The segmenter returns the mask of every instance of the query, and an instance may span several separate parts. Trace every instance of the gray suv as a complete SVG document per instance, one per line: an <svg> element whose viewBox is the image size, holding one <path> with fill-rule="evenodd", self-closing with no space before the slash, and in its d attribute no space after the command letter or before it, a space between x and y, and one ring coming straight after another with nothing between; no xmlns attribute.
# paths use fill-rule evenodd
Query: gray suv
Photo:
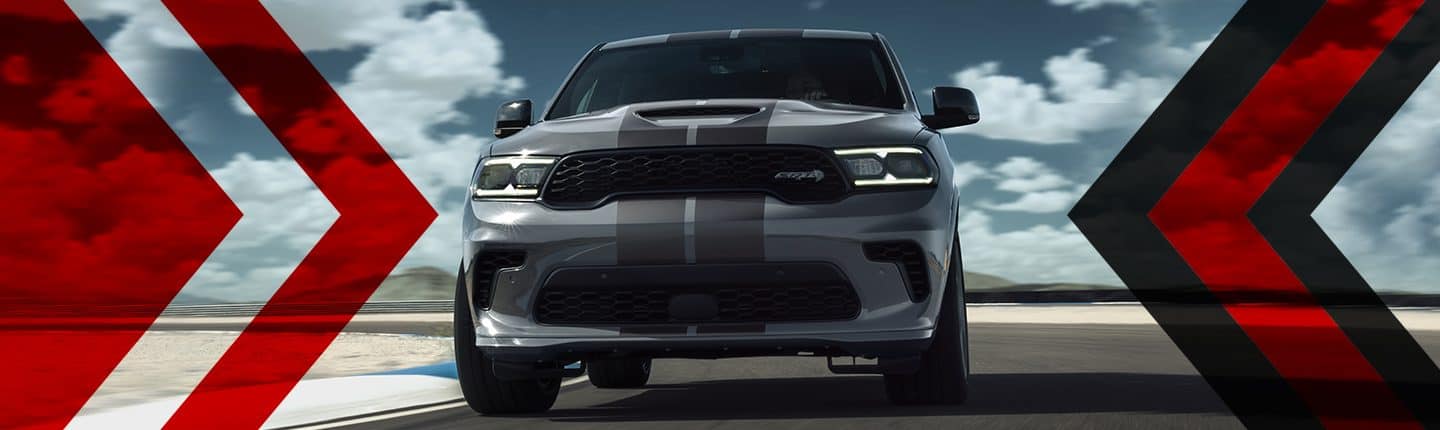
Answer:
<svg viewBox="0 0 1440 430"><path fill-rule="evenodd" d="M455 346L460 380L469 406L483 414L537 412L551 408L563 378L586 374L596 388L635 388L647 383L653 358L717 358L751 356L823 356L835 373L882 374L890 400L904 404L960 403L965 400L969 365L953 164L939 129L972 124L980 118L972 92L950 87L933 88L934 114L922 115L890 46L880 34L844 30L714 30L653 36L600 44L579 61L538 122L532 120L530 100L508 101L498 110L494 140L478 160L464 213L464 252L455 299Z"/></svg>

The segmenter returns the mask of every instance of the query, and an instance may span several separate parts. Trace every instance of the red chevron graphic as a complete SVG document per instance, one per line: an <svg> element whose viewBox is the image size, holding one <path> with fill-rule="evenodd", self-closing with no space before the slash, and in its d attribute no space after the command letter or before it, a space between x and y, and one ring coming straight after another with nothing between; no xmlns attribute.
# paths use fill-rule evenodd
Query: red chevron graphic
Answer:
<svg viewBox="0 0 1440 430"><path fill-rule="evenodd" d="M241 217L241 213L62 0L0 1L0 156L0 199L6 208L0 214L0 341L4 351L0 355L0 428L62 428L78 411Z"/></svg>
<svg viewBox="0 0 1440 430"><path fill-rule="evenodd" d="M368 131L257 0L217 0L209 1L165 1L166 6L242 96L339 212L338 219L169 421L167 428L259 428L294 386L436 217L433 209ZM285 315L284 306L306 303L332 304L324 314Z"/></svg>
<svg viewBox="0 0 1440 430"><path fill-rule="evenodd" d="M1225 309L1327 427L1419 427L1410 413L1383 382L1382 378L1249 220L1247 212L1420 6L1423 0L1362 1L1331 1L1324 5L1150 212L1150 217L1207 287L1226 303ZM1225 299L1256 292L1299 298L1298 302L1281 304L1244 303ZM1325 380L1353 382L1351 389L1337 389Z"/></svg>

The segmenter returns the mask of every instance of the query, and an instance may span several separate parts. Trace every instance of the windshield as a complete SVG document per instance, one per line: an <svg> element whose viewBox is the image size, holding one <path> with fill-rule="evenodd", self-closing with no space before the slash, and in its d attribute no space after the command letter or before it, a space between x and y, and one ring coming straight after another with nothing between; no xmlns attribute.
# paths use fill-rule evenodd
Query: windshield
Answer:
<svg viewBox="0 0 1440 430"><path fill-rule="evenodd" d="M560 118L640 102L692 99L753 98L808 100L895 109L904 108L904 97L879 43L871 40L781 38L765 39L758 38L687 41L598 51L586 61L566 85L546 119Z"/></svg>

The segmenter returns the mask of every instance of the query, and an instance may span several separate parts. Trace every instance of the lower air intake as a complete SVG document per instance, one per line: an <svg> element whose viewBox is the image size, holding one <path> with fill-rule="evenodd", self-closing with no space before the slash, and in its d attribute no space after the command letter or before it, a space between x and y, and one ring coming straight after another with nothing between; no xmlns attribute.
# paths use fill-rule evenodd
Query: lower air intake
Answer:
<svg viewBox="0 0 1440 430"><path fill-rule="evenodd" d="M873 261L895 263L900 267L913 301L917 302L925 300L929 295L931 288L926 267L924 253L919 245L910 241L887 241L885 242L870 242L863 245L864 252L867 258Z"/></svg>
<svg viewBox="0 0 1440 430"><path fill-rule="evenodd" d="M730 287L710 289L644 288L627 289L623 288L586 289L574 288L547 288L540 293L535 308L537 321L546 324L635 324L696 322L715 323L816 321L853 319L859 312L859 299L849 285L814 286L810 285L794 286L770 286ZM695 321L670 315L671 298L681 295L712 295L716 306L714 316L703 321Z"/></svg>
<svg viewBox="0 0 1440 430"><path fill-rule="evenodd" d="M491 298L493 294L496 273L501 269L519 267L523 265L526 255L524 251L508 250L493 250L479 252L475 257L471 268L472 280L472 297L474 309L489 309L491 304Z"/></svg>

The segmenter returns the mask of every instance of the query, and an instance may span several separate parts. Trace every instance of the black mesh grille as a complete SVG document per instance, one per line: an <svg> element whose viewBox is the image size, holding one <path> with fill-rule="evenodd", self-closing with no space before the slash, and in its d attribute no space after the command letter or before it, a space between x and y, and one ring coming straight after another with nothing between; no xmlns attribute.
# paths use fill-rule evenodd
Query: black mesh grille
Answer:
<svg viewBox="0 0 1440 430"><path fill-rule="evenodd" d="M892 241L890 242L873 242L864 244L864 251L867 258L874 261L891 262L898 264L902 270L914 301L921 301L926 299L931 290L923 251L917 243L906 241Z"/></svg>
<svg viewBox="0 0 1440 430"><path fill-rule="evenodd" d="M731 106L710 106L706 107L690 107L652 110L636 112L639 115L646 118L680 117L689 116L715 116L744 115L757 113L761 110L757 107Z"/></svg>
<svg viewBox="0 0 1440 430"><path fill-rule="evenodd" d="M623 194L690 193L712 191L753 191L766 192L791 203L813 203L839 200L849 189L832 156L817 148L773 145L764 146L665 148L592 152L571 155L560 160L554 168L541 196L542 201L555 207L592 207L613 196Z"/></svg>
<svg viewBox="0 0 1440 430"><path fill-rule="evenodd" d="M700 322L707 323L810 321L853 319L859 313L859 300L852 288L845 285L825 286L788 286L732 287L705 290L669 288L615 289L546 288L540 293L536 303L536 319L542 324L607 324L692 323L696 321L678 321L671 318L668 309L670 297L676 294L713 294L718 305L718 313L714 319Z"/></svg>
<svg viewBox="0 0 1440 430"><path fill-rule="evenodd" d="M518 267L523 265L526 254L522 251L512 250L492 250L482 252L476 255L472 265L472 298L475 309L489 309L492 295L493 295L494 279L498 270L506 268Z"/></svg>

